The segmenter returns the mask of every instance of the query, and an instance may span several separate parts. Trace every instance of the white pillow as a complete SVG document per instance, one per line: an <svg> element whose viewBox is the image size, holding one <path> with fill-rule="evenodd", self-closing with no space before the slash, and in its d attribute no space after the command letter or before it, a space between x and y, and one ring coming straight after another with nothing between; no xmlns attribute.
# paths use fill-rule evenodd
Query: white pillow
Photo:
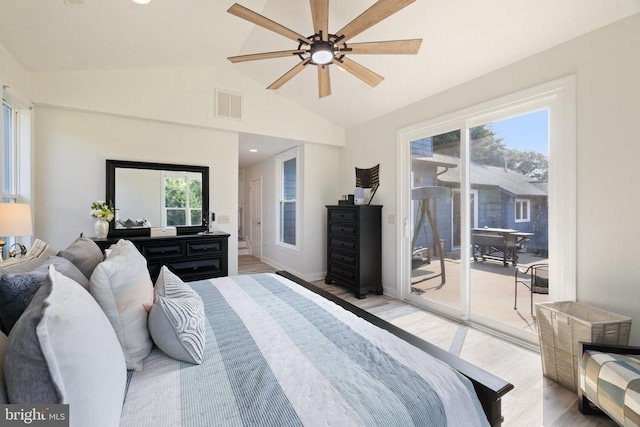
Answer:
<svg viewBox="0 0 640 427"><path fill-rule="evenodd" d="M181 279L171 272L167 267L163 266L156 282L156 292L155 303L150 311L148 325L151 336L156 345L166 354L175 359L196 364L201 364L203 359L205 338L204 306L201 297L189 286L183 283Z"/></svg>
<svg viewBox="0 0 640 427"><path fill-rule="evenodd" d="M38 403L69 404L71 415L70 426L118 426L120 419L126 384L126 367L120 345L108 319L92 297L77 283L59 273L51 266L47 277L27 308L14 327L8 339L5 361L5 371L9 403Z"/></svg>
<svg viewBox="0 0 640 427"><path fill-rule="evenodd" d="M153 303L153 286L147 268L146 260L131 242L126 240L121 240L116 244L111 246L112 251L108 257L95 268L90 280L90 292L105 313L115 331L124 353L127 369L141 371L143 366L143 360L150 352L153 345L147 325L148 313L143 305Z"/></svg>

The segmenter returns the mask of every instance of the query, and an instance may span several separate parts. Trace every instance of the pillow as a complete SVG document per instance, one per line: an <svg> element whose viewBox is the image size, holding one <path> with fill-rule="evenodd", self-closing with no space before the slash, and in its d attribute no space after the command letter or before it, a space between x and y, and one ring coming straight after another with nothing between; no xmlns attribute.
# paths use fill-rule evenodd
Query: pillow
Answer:
<svg viewBox="0 0 640 427"><path fill-rule="evenodd" d="M95 268L104 258L102 251L94 241L88 238L82 236L77 239L67 248L59 252L58 256L65 258L72 262L85 276L88 280L90 278Z"/></svg>
<svg viewBox="0 0 640 427"><path fill-rule="evenodd" d="M119 424L127 377L123 355L116 336L107 318L92 297L76 283L55 271L55 267L51 267L48 276L9 336L5 360L5 369L8 398L11 403L38 403L69 404L72 415L72 425L83 426L115 426Z"/></svg>
<svg viewBox="0 0 640 427"><path fill-rule="evenodd" d="M0 404L7 404L8 402L6 392L6 385L4 373L4 360L6 351L7 343L7 337L4 333L0 333Z"/></svg>
<svg viewBox="0 0 640 427"><path fill-rule="evenodd" d="M127 369L139 371L143 366L143 360L150 352L153 345L147 325L148 314L142 304L153 302L153 286L147 268L146 260L131 242L122 239L116 244L111 246L111 254L95 268L90 280L90 292L107 316L115 331L124 353Z"/></svg>
<svg viewBox="0 0 640 427"><path fill-rule="evenodd" d="M49 256L56 255L56 251L43 241L39 239L36 239L32 246L24 257L18 258L13 258L3 262L2 267L6 272L15 274L16 273L20 273L32 271L48 259Z"/></svg>
<svg viewBox="0 0 640 427"><path fill-rule="evenodd" d="M63 258L51 256L48 259L33 271L15 274L5 273L0 273L0 331L9 334L13 326L24 311L41 284L48 274L49 265L53 265L62 274L81 284L87 290L90 283L83 274L69 261Z"/></svg>
<svg viewBox="0 0 640 427"><path fill-rule="evenodd" d="M183 283L181 279L171 272L167 267L163 265L156 283L156 292L155 303L150 311L148 325L151 336L156 345L166 354L175 359L196 364L201 364L203 359L205 338L205 319L203 302L200 296L189 286Z"/></svg>

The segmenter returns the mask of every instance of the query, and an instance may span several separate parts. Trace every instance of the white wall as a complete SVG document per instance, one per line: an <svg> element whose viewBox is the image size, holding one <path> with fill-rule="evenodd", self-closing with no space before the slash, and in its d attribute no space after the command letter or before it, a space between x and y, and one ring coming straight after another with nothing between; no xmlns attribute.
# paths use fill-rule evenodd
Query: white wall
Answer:
<svg viewBox="0 0 640 427"><path fill-rule="evenodd" d="M33 103L59 106L86 111L102 112L132 117L144 118L211 128L243 132L343 146L346 134L343 129L279 95L275 92L266 90L256 82L235 71L230 67L219 67L94 71L36 73L31 75L31 95ZM216 88L244 94L244 120L216 118L214 101Z"/></svg>
<svg viewBox="0 0 640 427"><path fill-rule="evenodd" d="M373 201L383 205L383 282L386 293L396 294L396 269L399 261L396 257L396 228L386 222L387 216L396 213L396 131L400 128L575 73L577 78L577 236L577 297L579 301L633 317L632 342L640 345L640 289L637 278L637 252L635 241L640 234L640 223L634 214L640 207L634 188L638 180L637 161L640 156L637 119L640 108L640 50L640 13L633 16L421 101L348 131L347 142L341 161L340 193L351 192L354 180L353 166L381 164L381 186Z"/></svg>
<svg viewBox="0 0 640 427"><path fill-rule="evenodd" d="M220 229L231 234L229 241L229 274L237 274L237 208L238 180L228 178L237 176L238 152L238 138L237 133L101 114L81 112L54 108L38 107L36 113L35 195L38 205L35 215L35 235L58 249L64 249L81 231L87 236L94 236L93 221L88 214L91 202L105 199L105 159L111 159L186 164L210 166L210 210L218 214L229 215L230 223L218 225Z"/></svg>
<svg viewBox="0 0 640 427"><path fill-rule="evenodd" d="M19 99L23 104L27 105L29 102L29 89L30 75L17 61L9 51L0 43L0 84L9 86L9 89L12 95Z"/></svg>
<svg viewBox="0 0 640 427"><path fill-rule="evenodd" d="M307 280L321 280L326 272L326 204L336 204L339 198L338 189L338 180L339 148L320 144L302 143L299 147L299 173L303 175L302 189L299 201L302 229L298 241L299 250L295 251L275 244L276 238L276 214L277 210L275 186L276 178L276 162L274 157L245 169L244 173L245 191L245 235L249 236L250 183L253 179L262 178L263 191L262 252L263 259L277 268L285 269Z"/></svg>

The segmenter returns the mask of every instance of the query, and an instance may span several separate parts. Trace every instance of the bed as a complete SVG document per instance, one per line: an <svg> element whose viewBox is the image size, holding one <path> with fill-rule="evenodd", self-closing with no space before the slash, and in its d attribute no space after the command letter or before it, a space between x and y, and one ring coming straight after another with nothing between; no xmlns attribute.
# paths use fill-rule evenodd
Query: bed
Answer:
<svg viewBox="0 0 640 427"><path fill-rule="evenodd" d="M302 425L390 425L477 426L502 424L501 397L514 387L510 384L286 272L275 274L244 275L191 282L191 286L201 297L205 305L206 335L203 363L199 366L172 359L155 347L144 361L144 370L128 372L126 393L120 426L125 426Z"/></svg>

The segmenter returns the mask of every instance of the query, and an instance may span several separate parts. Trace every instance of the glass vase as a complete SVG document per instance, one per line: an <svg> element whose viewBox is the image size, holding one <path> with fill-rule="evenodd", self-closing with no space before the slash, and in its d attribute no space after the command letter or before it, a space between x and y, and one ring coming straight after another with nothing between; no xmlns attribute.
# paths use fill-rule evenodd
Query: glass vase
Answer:
<svg viewBox="0 0 640 427"><path fill-rule="evenodd" d="M109 229L109 222L105 220L101 219L99 219L95 222L94 227L95 233L97 238L105 239L108 235Z"/></svg>

